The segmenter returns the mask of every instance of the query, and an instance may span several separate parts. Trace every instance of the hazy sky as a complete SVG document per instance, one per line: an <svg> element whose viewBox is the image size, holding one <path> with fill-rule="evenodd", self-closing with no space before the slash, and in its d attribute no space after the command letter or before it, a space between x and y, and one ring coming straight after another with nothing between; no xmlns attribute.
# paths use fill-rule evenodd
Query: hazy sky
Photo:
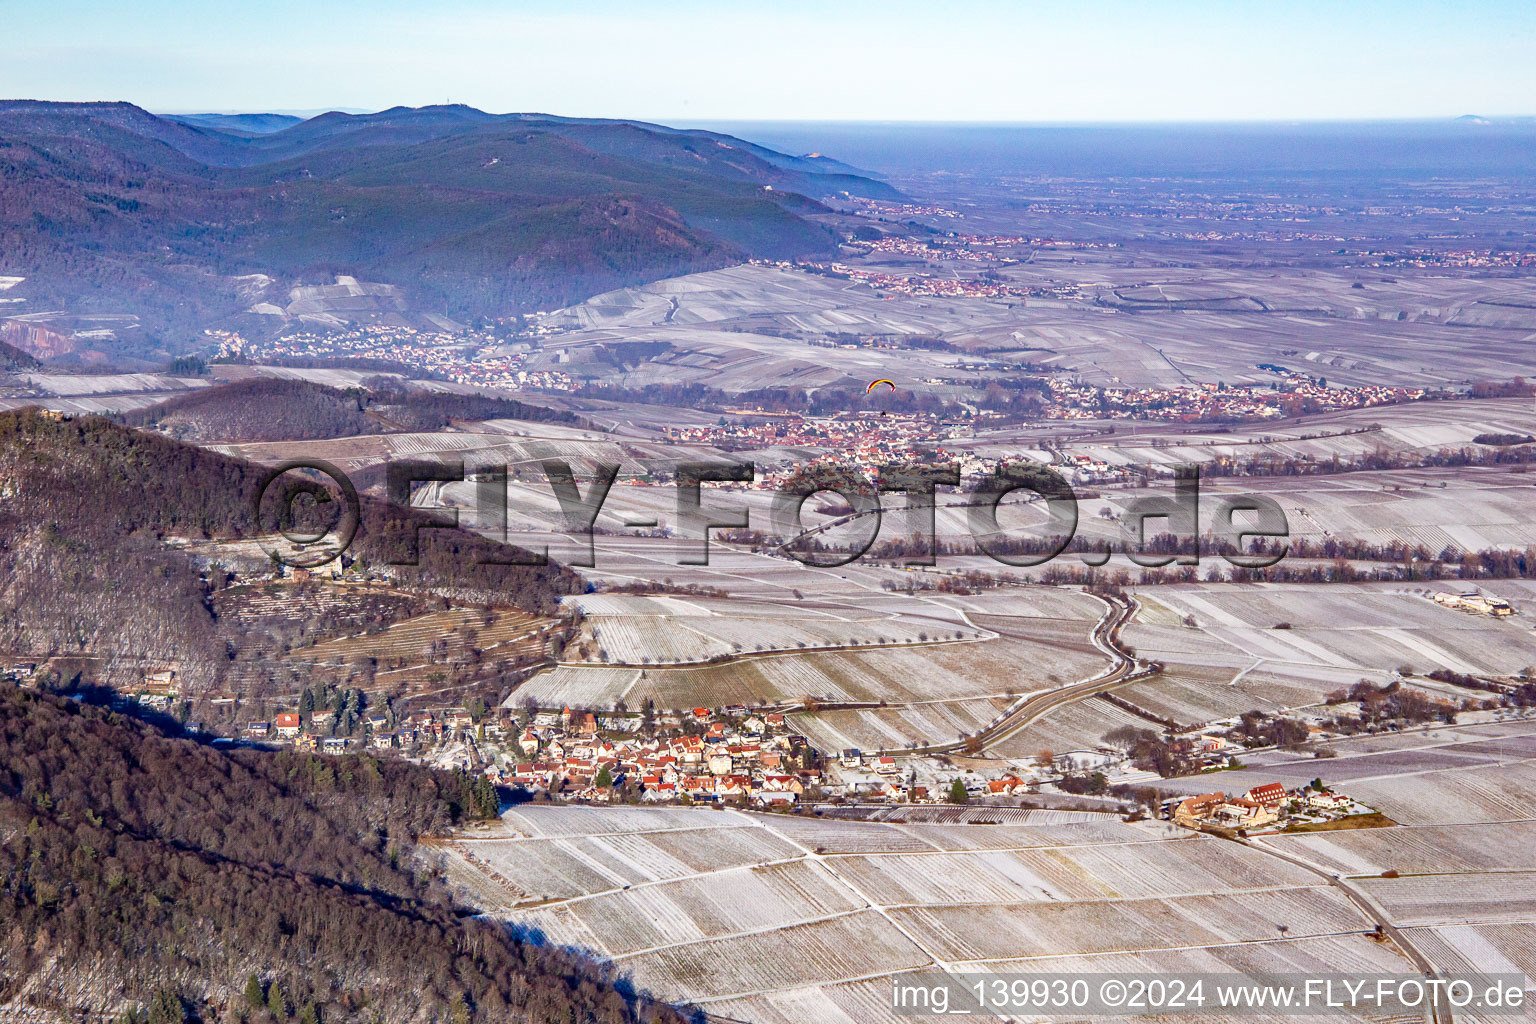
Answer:
<svg viewBox="0 0 1536 1024"><path fill-rule="evenodd" d="M651 3L569 2L302 3L283 0L236 4L166 0L0 0L0 96L64 100L125 99L159 111L378 108L452 101L489 109L652 119L744 119L1017 121L1297 119L1536 114L1536 2L1318 2L944 2L660 0Z"/></svg>

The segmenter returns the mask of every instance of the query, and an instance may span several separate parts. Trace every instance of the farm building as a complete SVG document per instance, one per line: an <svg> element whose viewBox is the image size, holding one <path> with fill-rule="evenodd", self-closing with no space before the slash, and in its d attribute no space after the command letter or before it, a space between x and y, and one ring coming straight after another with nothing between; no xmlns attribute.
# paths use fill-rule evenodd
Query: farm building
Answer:
<svg viewBox="0 0 1536 1024"><path fill-rule="evenodd" d="M1445 592L1439 592L1434 595L1435 602L1449 608L1454 608L1472 613L1502 617L1512 615L1513 609L1506 600L1473 592L1467 592L1456 594Z"/></svg>

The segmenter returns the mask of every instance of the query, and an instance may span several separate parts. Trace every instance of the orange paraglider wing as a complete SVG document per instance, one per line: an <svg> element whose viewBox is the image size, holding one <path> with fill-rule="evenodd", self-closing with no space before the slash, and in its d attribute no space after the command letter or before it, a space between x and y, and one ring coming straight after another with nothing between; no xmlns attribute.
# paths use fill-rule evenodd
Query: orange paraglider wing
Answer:
<svg viewBox="0 0 1536 1024"><path fill-rule="evenodd" d="M896 391L896 386L891 380L885 379L880 379L874 381L869 384L866 390L866 394L872 391L877 385L884 384L888 385L892 391Z"/></svg>

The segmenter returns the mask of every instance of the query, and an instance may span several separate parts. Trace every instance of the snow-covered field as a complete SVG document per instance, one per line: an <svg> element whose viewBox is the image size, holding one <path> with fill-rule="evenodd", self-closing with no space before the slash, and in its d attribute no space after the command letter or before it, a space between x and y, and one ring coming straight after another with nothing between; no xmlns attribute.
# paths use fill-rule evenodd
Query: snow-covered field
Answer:
<svg viewBox="0 0 1536 1024"><path fill-rule="evenodd" d="M1022 825L902 824L694 809L581 808L523 805L504 815L506 838L466 838L446 848L447 876L485 910L549 941L590 950L647 989L736 1019L754 1021L890 1021L889 987L893 979L917 971L1272 970L1278 956L1294 970L1405 972L1407 963L1367 935L1372 925L1325 879L1261 851L1152 824L1128 825L1109 815L1078 815L1076 821Z"/></svg>

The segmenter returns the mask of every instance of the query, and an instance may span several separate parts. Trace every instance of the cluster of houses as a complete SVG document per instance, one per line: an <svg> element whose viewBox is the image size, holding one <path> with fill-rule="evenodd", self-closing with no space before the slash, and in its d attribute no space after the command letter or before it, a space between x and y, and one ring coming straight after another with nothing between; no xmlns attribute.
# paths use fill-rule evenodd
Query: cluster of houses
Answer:
<svg viewBox="0 0 1536 1024"><path fill-rule="evenodd" d="M1272 782L1251 788L1240 796L1230 796L1224 792L1216 792L1164 802L1165 815L1176 823L1192 829L1211 827L1248 830L1273 824L1292 814L1304 813L1329 818L1364 810L1347 796L1309 785L1290 792L1280 782Z"/></svg>
<svg viewBox="0 0 1536 1024"><path fill-rule="evenodd" d="M796 415L774 415L757 422L741 422L668 428L667 439L678 443L703 444L729 449L818 448L829 449L829 454L818 461L818 465L858 468L908 460L931 452L934 459L949 461L954 455L934 446L941 432L939 424L929 415L896 413L885 416L840 416L809 418ZM751 486L759 489L776 490L805 470L803 457L786 458L757 476Z"/></svg>
<svg viewBox="0 0 1536 1024"><path fill-rule="evenodd" d="M857 282L891 295L914 297L977 298L1020 298L1038 294L1038 289L985 278L961 278L924 274L904 275L837 262L797 261L791 264L781 262L774 265Z"/></svg>
<svg viewBox="0 0 1536 1024"><path fill-rule="evenodd" d="M271 340L253 342L230 332L206 332L219 341L219 357L335 358L374 359L419 367L462 384L516 390L522 388L574 390L574 382L567 372L525 366L526 354L516 346L496 346L497 337L456 330L428 331L397 323L358 325L346 331L318 333L304 330ZM477 354L469 347L478 344L488 346Z"/></svg>
<svg viewBox="0 0 1536 1024"><path fill-rule="evenodd" d="M1501 617L1513 615L1513 609L1509 603L1503 599L1474 592L1452 593L1442 591L1435 594L1433 600L1441 606L1471 613Z"/></svg>
<svg viewBox="0 0 1536 1024"><path fill-rule="evenodd" d="M905 256L929 261L952 260L981 263L1017 264L1035 249L1108 249L1121 248L1121 243L1070 240L1041 237L965 234L951 234L944 236L919 239L890 235L871 240L860 240L850 243L870 253L878 253L884 256ZM1015 250L1014 254L1006 255L998 250Z"/></svg>
<svg viewBox="0 0 1536 1024"><path fill-rule="evenodd" d="M291 744L301 750L339 754L366 748L376 750L412 749L424 745L467 741L478 735L479 739L504 737L510 732L506 722L489 718L477 723L475 716L465 707L413 712L391 729L388 715L372 714L362 719L362 736L330 736L336 722L336 711L320 708L307 717L297 712L281 713L269 721L252 721L243 726L242 736L246 741Z"/></svg>
<svg viewBox="0 0 1536 1024"><path fill-rule="evenodd" d="M1132 478L1128 466L1114 465L1101 458L1083 453L1074 453L1066 455L1066 465L1072 475L1073 483L1115 483L1124 482Z"/></svg>
<svg viewBox="0 0 1536 1024"><path fill-rule="evenodd" d="M755 714L740 706L720 710L700 707L685 713L685 722L662 722L667 734L643 736L600 727L595 714L564 709L558 716L540 715L526 725L510 744L519 760L504 767L494 762L483 770L493 781L535 793L594 802L631 798L646 802L743 801L762 806L785 806L795 803L807 790L821 787L822 773L804 736L785 730L784 715L776 713Z"/></svg>
<svg viewBox="0 0 1536 1024"><path fill-rule="evenodd" d="M1331 409L1361 408L1423 399L1423 389L1368 385L1329 387L1324 379L1287 371L1270 387L1252 385L1225 387L1216 382L1170 388L1114 386L1102 387L1059 375L1046 380L1053 399L1045 414L1050 418L1075 419L1123 418L1151 418L1195 421L1213 418L1261 419L1281 417L1295 413L1303 402Z"/></svg>

